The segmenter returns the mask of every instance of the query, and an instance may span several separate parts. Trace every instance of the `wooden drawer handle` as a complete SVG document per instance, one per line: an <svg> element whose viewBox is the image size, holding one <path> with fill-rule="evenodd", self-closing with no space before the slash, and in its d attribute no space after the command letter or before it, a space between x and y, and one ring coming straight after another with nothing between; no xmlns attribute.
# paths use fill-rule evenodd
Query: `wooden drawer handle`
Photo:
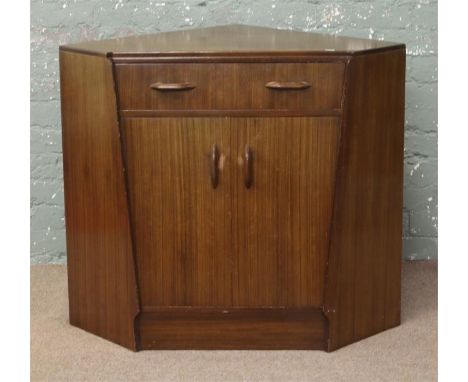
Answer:
<svg viewBox="0 0 468 382"><path fill-rule="evenodd" d="M265 87L276 90L297 90L306 89L310 87L310 83L306 82L307 81L291 82L281 82L273 81L265 84Z"/></svg>
<svg viewBox="0 0 468 382"><path fill-rule="evenodd" d="M251 188L251 187L253 183L253 153L248 144L245 146L244 157L245 162L244 165L244 182L245 186L247 189Z"/></svg>
<svg viewBox="0 0 468 382"><path fill-rule="evenodd" d="M219 181L219 157L220 157L218 148L216 144L213 144L210 155L210 174L211 182L213 189L216 189L218 185Z"/></svg>
<svg viewBox="0 0 468 382"><path fill-rule="evenodd" d="M150 88L160 91L177 91L190 90L195 88L196 86L195 84L187 82L183 83L167 83L157 82L150 85Z"/></svg>

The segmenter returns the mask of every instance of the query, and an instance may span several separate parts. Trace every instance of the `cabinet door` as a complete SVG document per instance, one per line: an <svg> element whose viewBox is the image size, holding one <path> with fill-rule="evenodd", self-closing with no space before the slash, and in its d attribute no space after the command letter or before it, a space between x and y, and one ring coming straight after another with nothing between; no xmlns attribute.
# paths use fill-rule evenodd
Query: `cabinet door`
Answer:
<svg viewBox="0 0 468 382"><path fill-rule="evenodd" d="M233 280L234 304L242 306L321 306L323 296L334 181L339 139L339 119L331 117L316 118L310 117L279 117L275 118L232 118L231 123L233 161L237 167L233 173L233 194L236 211L233 217L233 228L236 269ZM250 151L250 159L246 159L246 150Z"/></svg>
<svg viewBox="0 0 468 382"><path fill-rule="evenodd" d="M232 171L228 169L230 163L227 158L230 145L229 122L226 118L136 118L123 120L124 145L127 168L128 188L141 301L143 309L159 306L224 306L232 304L231 199L230 192ZM219 184L214 189L211 176L213 161L213 144L218 148L216 170L219 175Z"/></svg>

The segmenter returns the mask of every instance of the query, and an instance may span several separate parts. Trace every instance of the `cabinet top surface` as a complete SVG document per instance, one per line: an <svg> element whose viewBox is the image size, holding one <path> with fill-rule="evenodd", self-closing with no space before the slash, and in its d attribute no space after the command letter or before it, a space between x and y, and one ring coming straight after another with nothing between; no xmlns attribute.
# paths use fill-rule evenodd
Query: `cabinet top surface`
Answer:
<svg viewBox="0 0 468 382"><path fill-rule="evenodd" d="M60 49L75 51L90 54L110 56L157 55L224 54L269 53L274 54L280 52L306 54L342 54L346 55L369 51L404 47L403 44L381 41L340 36L328 34L321 34L243 25L228 25L213 27L192 29L138 36L86 42L64 45Z"/></svg>

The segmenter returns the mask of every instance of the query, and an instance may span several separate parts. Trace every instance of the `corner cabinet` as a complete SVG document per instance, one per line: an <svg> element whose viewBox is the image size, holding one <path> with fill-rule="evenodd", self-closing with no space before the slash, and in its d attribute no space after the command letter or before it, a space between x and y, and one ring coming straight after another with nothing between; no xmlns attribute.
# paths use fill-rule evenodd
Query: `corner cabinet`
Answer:
<svg viewBox="0 0 468 382"><path fill-rule="evenodd" d="M400 290L405 50L401 44L246 26L225 26L67 45L60 48L62 116L70 323L133 350L152 349L321 349L330 351L400 324Z"/></svg>

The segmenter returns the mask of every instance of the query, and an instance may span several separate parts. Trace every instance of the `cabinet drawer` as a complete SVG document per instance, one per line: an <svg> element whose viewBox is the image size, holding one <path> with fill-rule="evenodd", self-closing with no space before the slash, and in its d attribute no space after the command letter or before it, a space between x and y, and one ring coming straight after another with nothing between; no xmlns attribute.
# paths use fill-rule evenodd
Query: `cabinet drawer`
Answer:
<svg viewBox="0 0 468 382"><path fill-rule="evenodd" d="M341 109L344 72L345 63L339 62L331 63L211 63L189 64L180 63L148 64L116 64L116 77L121 110L282 110L327 112Z"/></svg>

